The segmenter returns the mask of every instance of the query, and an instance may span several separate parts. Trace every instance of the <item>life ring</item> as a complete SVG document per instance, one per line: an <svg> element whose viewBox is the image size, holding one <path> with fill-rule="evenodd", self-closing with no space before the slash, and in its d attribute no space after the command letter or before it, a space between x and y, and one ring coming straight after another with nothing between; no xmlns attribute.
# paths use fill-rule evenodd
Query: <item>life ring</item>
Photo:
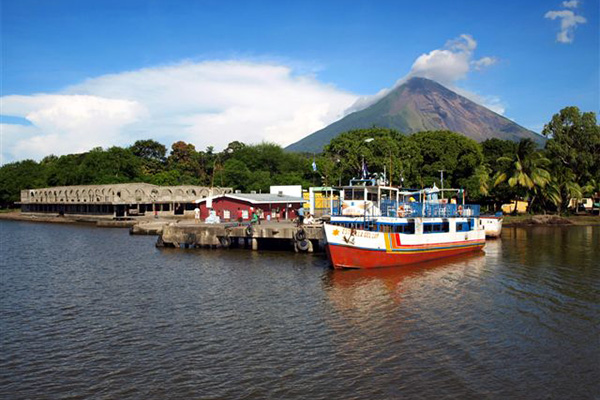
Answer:
<svg viewBox="0 0 600 400"><path fill-rule="evenodd" d="M231 240L230 237L226 236L224 236L219 238L220 243L223 248L229 248L231 244Z"/></svg>
<svg viewBox="0 0 600 400"><path fill-rule="evenodd" d="M458 214L460 217L461 215L462 217L463 209L462 205L459 205L458 208Z"/></svg>
<svg viewBox="0 0 600 400"><path fill-rule="evenodd" d="M398 216L400 217L404 217L405 215L405 210L403 205L400 205L398 208L397 213L398 211Z"/></svg>
<svg viewBox="0 0 600 400"><path fill-rule="evenodd" d="M298 242L304 241L306 238L306 234L304 230L302 229L300 229L296 232L295 237Z"/></svg>
<svg viewBox="0 0 600 400"><path fill-rule="evenodd" d="M245 230L246 236L252 236L253 234L253 229L252 225L248 225Z"/></svg>
<svg viewBox="0 0 600 400"><path fill-rule="evenodd" d="M304 240L298 241L297 244L297 248L302 251L306 251L309 249L310 245L310 241L305 239Z"/></svg>

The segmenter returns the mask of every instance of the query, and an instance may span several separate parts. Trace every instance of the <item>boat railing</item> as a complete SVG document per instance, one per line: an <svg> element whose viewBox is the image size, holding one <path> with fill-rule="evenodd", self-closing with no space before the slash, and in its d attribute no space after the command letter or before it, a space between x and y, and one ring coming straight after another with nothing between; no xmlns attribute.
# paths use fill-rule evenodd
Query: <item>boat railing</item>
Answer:
<svg viewBox="0 0 600 400"><path fill-rule="evenodd" d="M422 203L418 202L398 202L394 200L385 199L380 201L378 207L368 208L364 216L367 218L373 218L381 216L386 217L414 218L419 217L447 218L450 217L476 217L480 215L480 206L468 204L460 205L451 203L429 202ZM340 201L336 199L332 204L332 211L331 215L343 215L343 212ZM362 214L354 216L363 216Z"/></svg>
<svg viewBox="0 0 600 400"><path fill-rule="evenodd" d="M479 216L480 210L480 206L467 204L463 205L459 205L450 203L437 203L401 202L397 202L393 200L382 200L380 203L381 216L390 217L435 217L439 218L452 217L472 217Z"/></svg>

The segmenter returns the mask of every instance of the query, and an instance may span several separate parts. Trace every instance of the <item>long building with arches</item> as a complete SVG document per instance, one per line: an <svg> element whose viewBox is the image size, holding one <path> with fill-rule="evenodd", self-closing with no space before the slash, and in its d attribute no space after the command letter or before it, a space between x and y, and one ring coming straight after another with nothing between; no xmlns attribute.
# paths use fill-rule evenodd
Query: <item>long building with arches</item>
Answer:
<svg viewBox="0 0 600 400"><path fill-rule="evenodd" d="M214 188L187 185L181 186L160 186L144 183L127 183L121 184L68 186L21 190L21 206L22 213L51 213L81 215L101 215L117 217L135 216L152 214L157 216L194 215L195 201L208 197L231 193L231 188Z"/></svg>

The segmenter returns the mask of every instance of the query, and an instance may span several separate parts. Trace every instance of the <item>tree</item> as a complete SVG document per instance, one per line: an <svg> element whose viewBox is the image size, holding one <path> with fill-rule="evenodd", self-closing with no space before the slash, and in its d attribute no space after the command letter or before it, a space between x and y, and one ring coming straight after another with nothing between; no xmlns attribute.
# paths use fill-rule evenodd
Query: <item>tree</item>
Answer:
<svg viewBox="0 0 600 400"><path fill-rule="evenodd" d="M141 159L142 165L143 173L147 175L154 175L164 170L166 163L166 154L167 150L165 145L151 139L145 140L137 140L129 149L135 156Z"/></svg>
<svg viewBox="0 0 600 400"><path fill-rule="evenodd" d="M566 107L552 117L551 121L544 127L543 134L550 138L546 144L546 153L551 162L550 168L553 178L551 189L553 203L561 213L565 211L570 199L582 197L584 193L593 194L590 189L597 186L595 182L600 182L600 127L597 123L595 113L589 112L581 113L577 107Z"/></svg>
<svg viewBox="0 0 600 400"><path fill-rule="evenodd" d="M60 156L61 157L51 156L47 157L42 160L41 165L43 166L44 172L48 186L55 186L78 185L89 183L83 175L81 168L82 161L85 159L87 153L81 154L71 154ZM102 149L98 147L97 151L102 151Z"/></svg>
<svg viewBox="0 0 600 400"><path fill-rule="evenodd" d="M413 134L410 138L416 145L420 152L421 160L415 160L415 166L420 173L420 180L424 186L431 186L434 182L440 185L440 170L444 170L445 187L464 187L475 172L483 163L483 153L478 143L460 134L449 131L428 131Z"/></svg>
<svg viewBox="0 0 600 400"><path fill-rule="evenodd" d="M323 155L317 164L321 166L329 181L337 179L346 182L350 179L360 177L364 160L371 172L383 172L384 166L391 178L395 178L398 184L401 176L408 173L409 165L402 156L402 145L407 139L401 134L393 129L375 128L353 130L342 133L333 139L325 146Z"/></svg>
<svg viewBox="0 0 600 400"><path fill-rule="evenodd" d="M496 138L492 138L481 142L481 146L484 158L484 161L492 171L498 171L500 164L497 160L501 157L509 157L515 154L519 143L509 140L504 140Z"/></svg>
<svg viewBox="0 0 600 400"><path fill-rule="evenodd" d="M26 189L40 188L46 186L46 182L43 171L43 166L32 160L24 160L22 161L6 164L0 168L0 207L13 207L15 202L20 201L20 191Z"/></svg>
<svg viewBox="0 0 600 400"><path fill-rule="evenodd" d="M551 121L545 125L542 133L550 138L546 144L547 157L551 160L553 172L570 171L573 175L573 181L581 186L587 185L591 180L600 181L600 126L597 125L595 112L582 112L576 107L566 107L552 117Z"/></svg>
<svg viewBox="0 0 600 400"><path fill-rule="evenodd" d="M484 141L481 143L484 159L484 164L487 168L487 170L490 180L487 185L488 186L486 196L480 200L489 204L493 204L495 209L498 210L501 204L506 203L519 196L519 191L517 187L510 187L506 181L496 185L491 180L502 168L502 163L497 160L503 157L513 158L517 151L518 143L510 140L504 140L493 138Z"/></svg>
<svg viewBox="0 0 600 400"><path fill-rule="evenodd" d="M315 158L315 162L317 169L316 173L320 174L321 180L321 185L328 186L341 185L342 173L342 169L340 168L340 164L341 160L333 155L322 154Z"/></svg>
<svg viewBox="0 0 600 400"><path fill-rule="evenodd" d="M207 183L208 179L206 172L202 167L202 156L196 150L194 145L181 141L179 141L172 144L172 149L167 161L167 165L169 169L178 171L181 175L183 180L191 184Z"/></svg>
<svg viewBox="0 0 600 400"><path fill-rule="evenodd" d="M219 173L223 174L223 179L225 186L229 186L243 191L247 189L251 174L251 173L247 166L240 160L235 159L231 159L224 163L223 171Z"/></svg>
<svg viewBox="0 0 600 400"><path fill-rule="evenodd" d="M165 159L167 150L165 145L151 139L146 140L137 140L134 144L128 148L133 154L145 160L151 160L163 163Z"/></svg>
<svg viewBox="0 0 600 400"><path fill-rule="evenodd" d="M243 143L238 141L234 141L229 143L227 147L223 150L223 153L226 154L230 155L239 151L245 147L247 146Z"/></svg>
<svg viewBox="0 0 600 400"><path fill-rule="evenodd" d="M511 157L501 157L497 160L501 165L499 170L494 177L494 187L506 181L510 187L520 187L523 191L522 193L526 196L533 195L530 205L534 202L537 193L536 190L543 189L551 181L551 177L548 168L550 161L542 155L540 151L536 150L536 144L530 139L523 139L518 144L516 153Z"/></svg>
<svg viewBox="0 0 600 400"><path fill-rule="evenodd" d="M88 153L84 153L79 168L81 180L81 184L103 184L132 182L140 179L141 175L141 160L134 155L129 149L114 146L106 150L99 148L94 149Z"/></svg>

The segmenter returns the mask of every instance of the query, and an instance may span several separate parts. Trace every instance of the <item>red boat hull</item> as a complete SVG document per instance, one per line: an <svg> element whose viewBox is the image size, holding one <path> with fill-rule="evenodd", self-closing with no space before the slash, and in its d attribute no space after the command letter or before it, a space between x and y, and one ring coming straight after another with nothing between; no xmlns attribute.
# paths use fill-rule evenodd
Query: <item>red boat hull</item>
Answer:
<svg viewBox="0 0 600 400"><path fill-rule="evenodd" d="M329 244L327 247L327 252L331 262L336 269L349 268L371 268L394 267L412 264L476 251L480 251L486 243L482 241L473 241L462 245L439 249L424 249L420 251L416 249L408 253L393 253L384 251L372 250L341 245L335 245Z"/></svg>

